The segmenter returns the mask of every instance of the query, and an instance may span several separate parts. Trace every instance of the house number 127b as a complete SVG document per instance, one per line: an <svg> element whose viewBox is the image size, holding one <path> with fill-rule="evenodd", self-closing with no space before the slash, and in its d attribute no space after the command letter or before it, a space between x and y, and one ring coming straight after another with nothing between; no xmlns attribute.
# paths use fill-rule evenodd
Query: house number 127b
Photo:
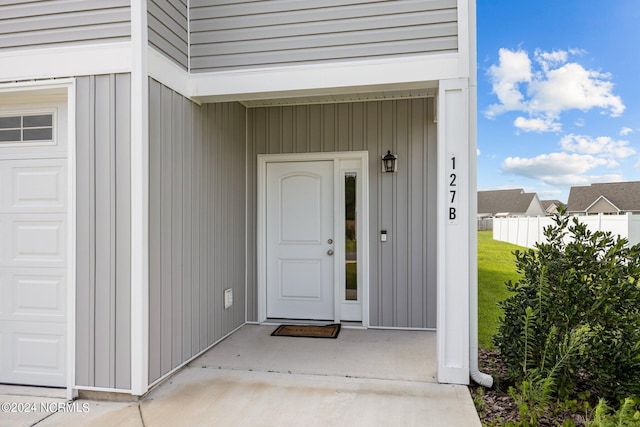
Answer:
<svg viewBox="0 0 640 427"><path fill-rule="evenodd" d="M456 162L456 154L450 154L448 161L449 165L448 182L448 217L449 223L453 224L457 223L458 210L458 174Z"/></svg>

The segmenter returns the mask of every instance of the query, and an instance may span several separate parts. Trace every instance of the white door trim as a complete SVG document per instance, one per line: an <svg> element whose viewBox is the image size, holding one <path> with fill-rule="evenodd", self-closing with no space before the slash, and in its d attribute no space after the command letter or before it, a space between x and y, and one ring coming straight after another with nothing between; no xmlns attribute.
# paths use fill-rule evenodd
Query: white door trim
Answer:
<svg viewBox="0 0 640 427"><path fill-rule="evenodd" d="M363 288L362 315L362 324L365 328L369 327L369 194L368 159L368 151L352 152L303 153L285 154L266 154L258 155L257 162L257 294L258 322L265 322L267 318L267 295L266 276L267 272L266 253L266 173L267 163L276 162L323 161L334 161L334 174L340 173L338 160L360 160L362 167L362 237L362 284ZM343 220L339 209L334 209L334 215L337 221ZM336 321L340 321L340 314L338 309L335 314Z"/></svg>
<svg viewBox="0 0 640 427"><path fill-rule="evenodd" d="M76 198L75 190L76 182L76 81L73 77L53 80L0 84L0 96L10 102L13 95L17 96L23 101L35 102L44 100L59 99L66 104L67 114L66 126L67 142L67 225L67 305L67 336L66 363L67 367L66 392L68 400L73 398L75 382L75 369L76 321L75 311L76 303Z"/></svg>

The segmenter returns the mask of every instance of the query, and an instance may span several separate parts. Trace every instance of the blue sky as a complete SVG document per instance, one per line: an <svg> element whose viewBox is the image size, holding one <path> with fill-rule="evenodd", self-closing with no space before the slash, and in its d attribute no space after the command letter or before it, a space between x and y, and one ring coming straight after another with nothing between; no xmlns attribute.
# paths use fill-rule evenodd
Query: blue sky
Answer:
<svg viewBox="0 0 640 427"><path fill-rule="evenodd" d="M640 181L640 0L477 0L478 118L478 190L519 188L538 193L541 199L558 199L566 203L570 186L599 182Z"/></svg>

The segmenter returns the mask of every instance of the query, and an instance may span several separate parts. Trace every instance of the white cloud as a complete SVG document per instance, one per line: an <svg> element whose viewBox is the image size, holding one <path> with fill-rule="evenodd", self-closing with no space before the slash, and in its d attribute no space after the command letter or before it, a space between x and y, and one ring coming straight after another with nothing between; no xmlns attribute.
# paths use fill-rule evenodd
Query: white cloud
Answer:
<svg viewBox="0 0 640 427"><path fill-rule="evenodd" d="M480 156L481 152L480 153L480 149L477 149L477 156Z"/></svg>
<svg viewBox="0 0 640 427"><path fill-rule="evenodd" d="M506 49L499 49L499 65L492 65L489 70L489 75L492 82L493 92L498 98L501 104L495 104L489 107L488 115L493 116L501 113L505 111L518 110L525 108L523 103L524 97L520 90L519 86L521 83L530 82L532 78L531 61L525 51L513 51Z"/></svg>
<svg viewBox="0 0 640 427"><path fill-rule="evenodd" d="M580 118L579 118L575 121L574 125L578 127L582 127L586 124L585 123L584 119Z"/></svg>
<svg viewBox="0 0 640 427"><path fill-rule="evenodd" d="M548 71L550 67L560 65L566 63L568 59L568 55L567 51L555 50L551 52L546 52L539 49L535 49L534 56L536 60L541 66L544 71Z"/></svg>
<svg viewBox="0 0 640 427"><path fill-rule="evenodd" d="M611 117L621 116L625 108L620 97L612 94L613 84L609 81L610 75L591 70L587 70L577 63L569 63L557 68L546 71L543 79L533 81L529 84L528 93L530 97L529 107L531 112L553 113L558 114L565 110L576 109L586 111L596 107L608 111Z"/></svg>
<svg viewBox="0 0 640 427"><path fill-rule="evenodd" d="M502 170L506 173L543 181L545 183L554 186L582 185L591 182L602 182L619 180L621 176L616 174L596 175L584 175L591 170L600 167L612 168L619 165L615 160L599 158L591 155L560 153L550 153L531 158L509 157L502 162Z"/></svg>
<svg viewBox="0 0 640 427"><path fill-rule="evenodd" d="M581 55L586 52L577 49L546 51L536 49L533 55L534 63L526 51L501 48L499 52L499 63L491 66L488 72L493 92L497 97L499 102L488 107L485 114L489 119L509 111L518 111L526 113L529 117L519 117L514 124L522 130L540 132L557 130L561 113L568 110L578 109L584 111L599 109L604 113L614 117L620 116L626 110L622 99L613 93L614 85L611 80L612 76L608 73L587 69L577 62L569 62L572 56Z"/></svg>
<svg viewBox="0 0 640 427"><path fill-rule="evenodd" d="M563 150L580 154L596 155L608 158L618 158L620 159L628 157L636 153L636 150L629 146L629 142L622 140L617 141L608 136L604 136L593 138L589 136L570 134L563 137L560 141L560 145Z"/></svg>
<svg viewBox="0 0 640 427"><path fill-rule="evenodd" d="M622 136L625 136L630 134L633 133L633 129L628 127L624 127L620 130L619 134Z"/></svg>
<svg viewBox="0 0 640 427"><path fill-rule="evenodd" d="M553 116L549 116L542 118L532 118L528 119L521 116L516 118L514 122L514 126L519 129L525 132L535 132L539 133L546 132L558 132L562 130L562 125L558 122L557 122Z"/></svg>

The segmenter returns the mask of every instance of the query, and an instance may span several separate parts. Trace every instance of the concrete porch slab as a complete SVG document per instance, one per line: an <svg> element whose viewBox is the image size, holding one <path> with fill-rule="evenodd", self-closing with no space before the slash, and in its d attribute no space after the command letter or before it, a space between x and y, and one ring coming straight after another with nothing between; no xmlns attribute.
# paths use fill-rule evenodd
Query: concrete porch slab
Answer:
<svg viewBox="0 0 640 427"><path fill-rule="evenodd" d="M211 367L226 369L305 374L412 381L437 382L436 345L435 332L423 331L360 329L342 329L337 339L327 339L276 337L269 336L277 326L255 325L246 325L235 333L188 365L194 367Z"/></svg>
<svg viewBox="0 0 640 427"><path fill-rule="evenodd" d="M158 386L138 403L76 400L68 410L18 414L0 413L0 426L123 426L127 427L200 426L233 427L252 426L416 426L477 427L481 425L467 387L435 383L435 332L343 329L337 339L311 339L269 336L276 326L246 325ZM19 389L9 389L0 394L0 402L49 402L55 405L65 403L64 399L49 392L39 397Z"/></svg>
<svg viewBox="0 0 640 427"><path fill-rule="evenodd" d="M244 371L194 367L188 367L165 384L152 392L140 405L145 427L164 426L297 426L317 427L338 426L419 426L466 427L481 426L468 390L465 386L446 385L419 382Z"/></svg>

